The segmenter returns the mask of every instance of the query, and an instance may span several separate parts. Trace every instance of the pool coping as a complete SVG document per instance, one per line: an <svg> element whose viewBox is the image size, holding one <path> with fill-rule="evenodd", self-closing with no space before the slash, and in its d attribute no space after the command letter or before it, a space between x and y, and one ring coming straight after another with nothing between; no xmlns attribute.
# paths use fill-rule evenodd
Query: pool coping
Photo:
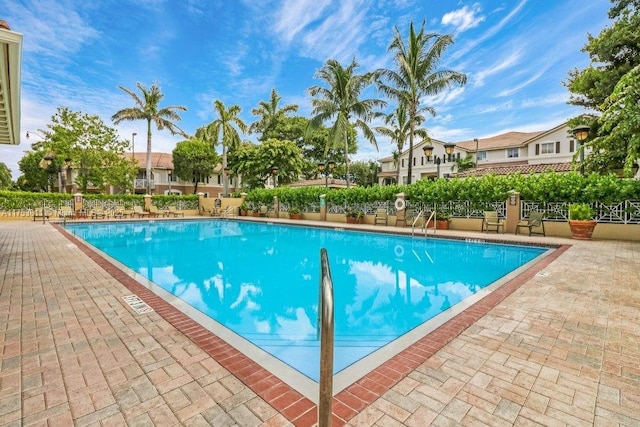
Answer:
<svg viewBox="0 0 640 427"><path fill-rule="evenodd" d="M52 224L65 236L120 283L138 296L178 330L190 339L295 425L310 426L317 422L317 407L312 401L222 339L166 301L152 290L146 288L130 275L89 245L74 236L59 224ZM550 247L555 249L526 269L508 280L497 289L473 304L411 345L336 394L333 400L333 425L343 425L377 399L394 385L452 340L512 293L565 252L571 245L547 245L535 243L536 246ZM313 224L313 226L364 231L379 231L367 229ZM467 240L515 244L520 242L461 238ZM408 233L394 233L389 229L387 233L403 235ZM287 220L285 224L294 225ZM452 236L436 236L448 238ZM304 226L311 224L296 224Z"/></svg>

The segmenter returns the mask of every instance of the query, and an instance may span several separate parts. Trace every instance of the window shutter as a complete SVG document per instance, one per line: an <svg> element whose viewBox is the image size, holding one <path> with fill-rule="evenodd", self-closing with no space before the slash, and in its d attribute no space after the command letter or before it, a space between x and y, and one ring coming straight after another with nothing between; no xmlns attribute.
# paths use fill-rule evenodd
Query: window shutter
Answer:
<svg viewBox="0 0 640 427"><path fill-rule="evenodd" d="M539 155L540 153L540 144L536 144L535 147L535 155Z"/></svg>
<svg viewBox="0 0 640 427"><path fill-rule="evenodd" d="M414 156L413 161L413 166L417 165L416 164L416 159Z"/></svg>
<svg viewBox="0 0 640 427"><path fill-rule="evenodd" d="M555 150L556 153L560 153L560 141L556 141L556 145Z"/></svg>
<svg viewBox="0 0 640 427"><path fill-rule="evenodd" d="M406 166L405 165L405 159L402 159L401 164L402 167Z"/></svg>
<svg viewBox="0 0 640 427"><path fill-rule="evenodd" d="M421 166L425 165L424 164L424 156L422 156L421 159Z"/></svg>
<svg viewBox="0 0 640 427"><path fill-rule="evenodd" d="M574 140L570 140L570 147L569 151L572 152L576 151L575 150L575 142Z"/></svg>

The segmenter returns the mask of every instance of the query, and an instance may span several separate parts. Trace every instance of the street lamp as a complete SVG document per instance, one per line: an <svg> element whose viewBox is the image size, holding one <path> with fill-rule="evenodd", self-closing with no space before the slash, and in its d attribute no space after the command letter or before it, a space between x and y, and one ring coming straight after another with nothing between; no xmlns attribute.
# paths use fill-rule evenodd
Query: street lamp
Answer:
<svg viewBox="0 0 640 427"><path fill-rule="evenodd" d="M447 155L447 160L450 161L451 161L451 155L453 154L456 143L445 143L444 146L445 152Z"/></svg>
<svg viewBox="0 0 640 427"><path fill-rule="evenodd" d="M278 187L277 186L277 180L279 168L276 166L272 166L271 171L272 177L273 175L274 188Z"/></svg>
<svg viewBox="0 0 640 427"><path fill-rule="evenodd" d="M584 151L584 147L583 142L587 140L590 131L590 127L586 125L581 125L572 129L571 132L575 138L579 141L580 145L580 156L581 170L581 174L584 175L584 158L585 156Z"/></svg>
<svg viewBox="0 0 640 427"><path fill-rule="evenodd" d="M332 160L327 162L327 166L329 169L329 173L325 173L325 187L328 188L328 174L332 172L336 165L336 163ZM325 170L325 164L323 163L318 163L318 168L321 173Z"/></svg>

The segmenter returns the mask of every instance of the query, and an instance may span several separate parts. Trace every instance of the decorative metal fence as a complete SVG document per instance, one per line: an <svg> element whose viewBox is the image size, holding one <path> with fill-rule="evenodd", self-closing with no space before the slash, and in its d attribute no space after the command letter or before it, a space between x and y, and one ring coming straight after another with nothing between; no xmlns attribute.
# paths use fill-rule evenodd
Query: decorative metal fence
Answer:
<svg viewBox="0 0 640 427"><path fill-rule="evenodd" d="M590 204L595 213L592 219L596 220L601 223L636 224L640 224L640 201L625 201L612 203L597 202ZM546 221L568 221L569 217L569 207L571 203L567 202L547 202L521 201L521 219L527 218L530 212L544 212Z"/></svg>

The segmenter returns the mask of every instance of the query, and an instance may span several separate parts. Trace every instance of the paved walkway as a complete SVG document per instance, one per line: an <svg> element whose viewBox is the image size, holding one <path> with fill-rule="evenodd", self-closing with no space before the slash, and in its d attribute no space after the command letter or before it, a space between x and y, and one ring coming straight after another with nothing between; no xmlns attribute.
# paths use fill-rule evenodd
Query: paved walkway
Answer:
<svg viewBox="0 0 640 427"><path fill-rule="evenodd" d="M311 425L308 418L292 416L293 407L281 410L248 387L198 345L157 312L137 315L121 299L131 291L54 227L26 221L2 221L0 231L0 425L142 425L285 426L294 418L297 425ZM348 426L505 425L640 425L640 243L603 241L580 242L554 239L543 240L573 245L539 273L530 277L509 296L413 370L387 382L392 386L368 406L356 408ZM466 232L472 238L488 236Z"/></svg>

